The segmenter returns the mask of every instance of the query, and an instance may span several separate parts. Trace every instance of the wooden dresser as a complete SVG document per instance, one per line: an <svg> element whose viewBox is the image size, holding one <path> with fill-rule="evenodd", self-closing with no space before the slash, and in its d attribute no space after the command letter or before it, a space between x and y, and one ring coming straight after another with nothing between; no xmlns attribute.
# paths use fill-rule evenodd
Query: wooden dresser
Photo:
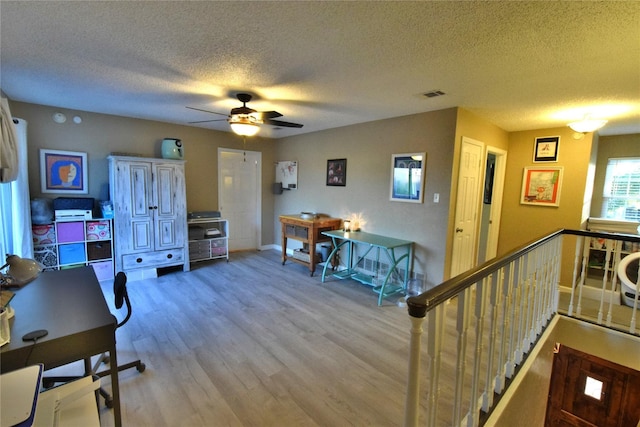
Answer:
<svg viewBox="0 0 640 427"><path fill-rule="evenodd" d="M282 264L284 265L287 259L308 266L312 277L317 263L316 246L317 243L330 241L329 237L322 235L322 231L328 231L342 228L342 219L325 216L321 216L311 219L303 219L300 214L280 215L282 233ZM287 255L287 239L292 239L297 240L303 243L304 252L296 252L293 257ZM298 257L294 257L297 253Z"/></svg>

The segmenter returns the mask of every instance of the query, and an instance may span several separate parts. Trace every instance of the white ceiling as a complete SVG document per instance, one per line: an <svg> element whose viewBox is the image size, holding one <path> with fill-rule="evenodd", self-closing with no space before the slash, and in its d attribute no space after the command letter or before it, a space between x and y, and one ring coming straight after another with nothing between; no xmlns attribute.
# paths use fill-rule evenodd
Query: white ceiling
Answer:
<svg viewBox="0 0 640 427"><path fill-rule="evenodd" d="M190 110L185 105L225 113L240 104L233 95L246 90L256 96L249 106L257 110L276 110L283 114L282 120L305 124L302 129L263 127L260 135L276 138L364 122L460 106L508 131L560 127L589 113L610 120L600 134L640 133L640 2L522 1L507 2L287 1L162 2L158 1L0 1L1 28L0 87L11 100L181 124L223 117ZM193 125L229 131L226 121ZM428 99L421 94L435 89L447 95Z"/></svg>

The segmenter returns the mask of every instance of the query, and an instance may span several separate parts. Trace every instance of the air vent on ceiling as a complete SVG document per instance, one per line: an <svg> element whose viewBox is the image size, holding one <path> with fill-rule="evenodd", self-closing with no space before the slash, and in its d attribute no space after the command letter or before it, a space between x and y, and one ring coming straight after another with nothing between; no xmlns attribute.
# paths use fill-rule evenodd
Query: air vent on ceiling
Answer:
<svg viewBox="0 0 640 427"><path fill-rule="evenodd" d="M441 96L445 95L445 93L439 90L434 90L424 93L424 96L430 98Z"/></svg>

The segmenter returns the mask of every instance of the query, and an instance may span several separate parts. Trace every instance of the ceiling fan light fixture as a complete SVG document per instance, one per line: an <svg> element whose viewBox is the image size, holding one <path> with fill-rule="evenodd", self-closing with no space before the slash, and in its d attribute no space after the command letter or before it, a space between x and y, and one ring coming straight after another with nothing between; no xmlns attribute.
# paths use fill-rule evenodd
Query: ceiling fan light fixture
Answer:
<svg viewBox="0 0 640 427"><path fill-rule="evenodd" d="M232 131L238 135L243 136L252 136L256 135L260 131L260 127L255 117L247 115L238 115L230 118L229 121Z"/></svg>
<svg viewBox="0 0 640 427"><path fill-rule="evenodd" d="M592 119L589 117L585 117L583 120L574 122L568 124L569 127L576 132L580 133L584 133L593 132L603 127L608 121L603 119Z"/></svg>

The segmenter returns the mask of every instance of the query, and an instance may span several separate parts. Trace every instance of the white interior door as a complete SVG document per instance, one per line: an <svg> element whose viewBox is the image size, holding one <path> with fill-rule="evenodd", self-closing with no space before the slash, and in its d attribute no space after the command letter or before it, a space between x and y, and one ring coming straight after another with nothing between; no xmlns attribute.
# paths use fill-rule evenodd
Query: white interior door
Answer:
<svg viewBox="0 0 640 427"><path fill-rule="evenodd" d="M219 208L222 218L229 220L229 251L248 250L254 250L259 248L261 244L260 238L261 234L261 214L260 210L261 202L261 152L256 152L218 148L218 180Z"/></svg>
<svg viewBox="0 0 640 427"><path fill-rule="evenodd" d="M479 202L483 164L484 143L463 137L461 151L456 204L455 223L451 269L451 278L475 266L475 253L477 237L477 229L479 210L480 206Z"/></svg>

